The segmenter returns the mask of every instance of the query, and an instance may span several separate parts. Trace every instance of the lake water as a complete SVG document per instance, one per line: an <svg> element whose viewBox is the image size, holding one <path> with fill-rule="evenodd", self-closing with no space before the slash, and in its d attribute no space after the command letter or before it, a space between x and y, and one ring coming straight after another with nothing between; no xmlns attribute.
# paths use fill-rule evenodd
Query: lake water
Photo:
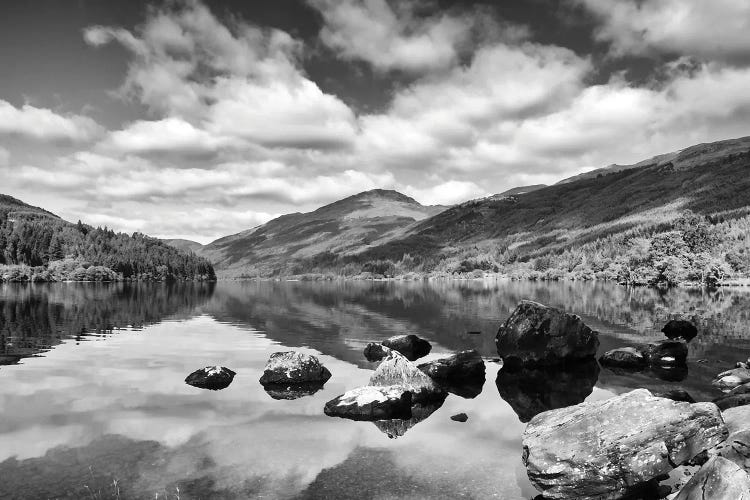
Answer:
<svg viewBox="0 0 750 500"><path fill-rule="evenodd" d="M528 418L543 410L623 393L640 386L659 391L681 386L699 400L709 400L719 394L709 383L715 374L750 356L750 293L741 289L712 291L632 289L607 284L494 282L386 283L221 282L217 284L105 284L1 285L0 295L0 499L31 498L109 499L113 498L214 499L255 498L278 499L340 499L533 498L536 494L522 467L520 438ZM573 372L504 374L495 358L494 337L499 325L524 297L580 314L600 334L601 350L664 338L659 328L677 314L697 319L700 335L691 342L688 372L622 374L590 365ZM453 394L422 422L356 422L323 415L324 403L351 388L366 384L374 367L361 353L368 342L411 332L429 340L434 348L425 361L462 349L477 348L487 360L487 382L465 398ZM257 381L271 352L293 349L317 355L334 375L319 393L293 400L273 399ZM238 372L228 389L214 392L189 387L183 380L193 370L218 363ZM463 411L470 417L464 424L449 417Z"/></svg>

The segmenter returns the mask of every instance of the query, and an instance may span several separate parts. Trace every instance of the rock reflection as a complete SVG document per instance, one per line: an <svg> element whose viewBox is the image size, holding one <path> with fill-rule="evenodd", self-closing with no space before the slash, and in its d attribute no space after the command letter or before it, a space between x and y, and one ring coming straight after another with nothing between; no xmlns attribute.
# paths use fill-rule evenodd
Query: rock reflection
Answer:
<svg viewBox="0 0 750 500"><path fill-rule="evenodd" d="M272 398L276 400L293 400L312 395L323 389L325 382L321 383L282 384L271 384L263 385L265 392Z"/></svg>
<svg viewBox="0 0 750 500"><path fill-rule="evenodd" d="M404 419L381 420L373 422L378 429L392 439L395 439L404 435L406 432L419 423L424 421L442 406L446 398L445 395L440 399L421 404L420 403L412 405L411 410L412 414L412 418L403 420Z"/></svg>
<svg viewBox="0 0 750 500"><path fill-rule="evenodd" d="M594 359L573 365L556 367L523 368L519 370L500 369L496 381L496 386L501 396L512 408L518 416L521 422L526 423L538 414L548 410L571 406L583 402L592 392L599 376L599 365Z"/></svg>

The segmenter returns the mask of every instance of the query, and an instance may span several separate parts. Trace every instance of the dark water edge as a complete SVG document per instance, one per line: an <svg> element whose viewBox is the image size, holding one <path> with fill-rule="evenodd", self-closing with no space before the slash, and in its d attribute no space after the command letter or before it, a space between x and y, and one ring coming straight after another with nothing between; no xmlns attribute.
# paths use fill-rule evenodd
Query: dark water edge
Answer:
<svg viewBox="0 0 750 500"><path fill-rule="evenodd" d="M520 437L527 420L540 411L576 403L583 398L602 399L642 386L657 392L681 386L699 400L709 400L719 394L709 383L715 374L750 355L749 314L750 292L743 289L654 289L581 282L343 282L226 282L212 283L0 284L0 485L0 498L156 498L309 498L532 498L536 493L526 478L520 459ZM687 373L619 373L593 366L569 371L504 374L495 359L494 337L497 327L521 299L529 298L579 314L600 333L601 350L664 338L659 329L670 317L692 317L699 326L699 335L691 342ZM323 403L349 389L366 383L374 366L361 355L366 343L402 333L415 333L434 344L428 360L462 349L477 348L487 360L487 380L477 397L466 399L453 394L423 420L407 424L376 425L323 416ZM269 353L290 348L317 355L334 375L322 390L296 400L273 399L257 382ZM203 391L184 385L183 379L190 371L215 362L238 371L234 382L222 392ZM465 424L452 421L449 417L464 411L470 418Z"/></svg>

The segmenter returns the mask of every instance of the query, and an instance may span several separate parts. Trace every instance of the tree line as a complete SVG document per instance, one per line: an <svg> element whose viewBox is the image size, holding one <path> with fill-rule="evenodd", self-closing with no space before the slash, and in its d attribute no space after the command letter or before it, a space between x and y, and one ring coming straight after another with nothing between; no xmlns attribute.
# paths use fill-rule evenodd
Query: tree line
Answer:
<svg viewBox="0 0 750 500"><path fill-rule="evenodd" d="M155 238L136 232L131 235L116 232L106 227L94 227L80 222L73 224L44 213L21 213L3 209L0 213L0 281L105 281L128 280L152 281L191 280L215 280L215 271L208 260L190 253L184 253Z"/></svg>

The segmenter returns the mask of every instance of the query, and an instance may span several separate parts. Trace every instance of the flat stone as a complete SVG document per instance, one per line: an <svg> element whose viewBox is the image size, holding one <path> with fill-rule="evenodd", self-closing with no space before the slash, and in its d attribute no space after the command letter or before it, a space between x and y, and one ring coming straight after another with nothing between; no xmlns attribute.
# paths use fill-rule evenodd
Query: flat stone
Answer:
<svg viewBox="0 0 750 500"><path fill-rule="evenodd" d="M412 417L411 409L412 403L412 394L402 386L387 386L383 387L365 386L348 391L342 395L327 402L324 408L324 413L329 416L334 416L356 420L365 420L408 419Z"/></svg>

